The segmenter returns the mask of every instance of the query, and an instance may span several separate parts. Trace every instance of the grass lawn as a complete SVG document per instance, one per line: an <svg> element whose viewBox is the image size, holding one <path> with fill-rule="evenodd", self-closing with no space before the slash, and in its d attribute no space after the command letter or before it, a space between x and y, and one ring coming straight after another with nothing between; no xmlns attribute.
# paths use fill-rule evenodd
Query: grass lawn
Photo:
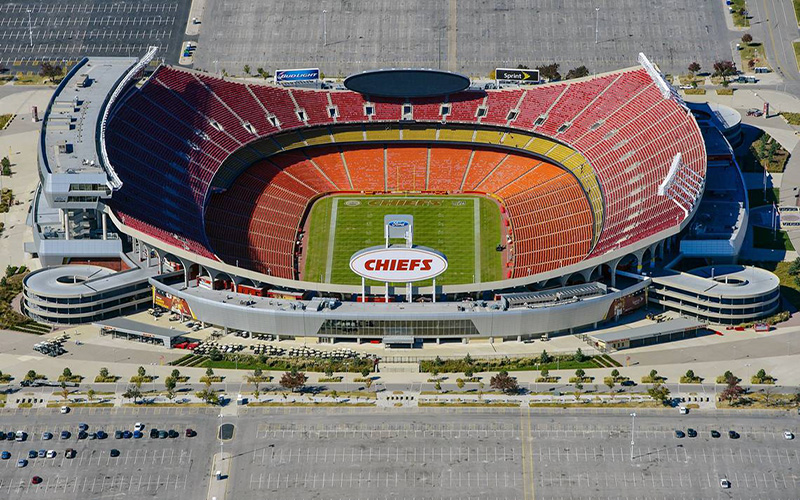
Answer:
<svg viewBox="0 0 800 500"><path fill-rule="evenodd" d="M740 51L741 63L742 61L741 68L752 69L748 63L750 60L754 60L754 67L770 67L766 58L763 43L753 42L752 43L743 45Z"/></svg>
<svg viewBox="0 0 800 500"><path fill-rule="evenodd" d="M793 4L796 17L796 22L797 20L798 25L800 25L800 0L793 0Z"/></svg>
<svg viewBox="0 0 800 500"><path fill-rule="evenodd" d="M793 46L796 60L796 64L800 70L800 42L793 42ZM795 0L795 7L797 7L797 4L798 0Z"/></svg>
<svg viewBox="0 0 800 500"><path fill-rule="evenodd" d="M750 23L748 18L740 14L741 10L743 9L747 10L746 4L745 0L733 0L730 7L733 9L733 20L734 26L739 27L749 27Z"/></svg>
<svg viewBox="0 0 800 500"><path fill-rule="evenodd" d="M683 92L687 95L705 95L706 93L706 89L702 88L697 88L693 89L685 89Z"/></svg>
<svg viewBox="0 0 800 500"><path fill-rule="evenodd" d="M481 281L498 280L502 278L502 255L494 249L501 240L500 216L498 206L487 198L471 196L360 196L345 195L326 198L317 202L312 209L304 278L309 281L324 281L330 237L334 237L331 278L334 283L357 285L361 279L349 269L349 259L357 251L368 247L384 244L384 214L408 214L414 217L414 244L439 250L448 258L449 269L436 280L441 284L472 283L475 270L475 203L479 203ZM330 234L334 200L336 205L335 235ZM431 282L419 282L420 287Z"/></svg>
<svg viewBox="0 0 800 500"><path fill-rule="evenodd" d="M729 88L718 88L720 89L716 89L716 94L719 95L733 95L735 89Z"/></svg>
<svg viewBox="0 0 800 500"><path fill-rule="evenodd" d="M782 250L795 250L786 232L781 230L777 230L777 240L771 228L753 227L754 241L754 247L758 248Z"/></svg>
<svg viewBox="0 0 800 500"><path fill-rule="evenodd" d="M795 282L795 277L788 272L792 262L769 262L767 263L755 263L756 266L770 271L779 277L780 283L780 288L781 296L790 303L797 309L800 310L800 285Z"/></svg>
<svg viewBox="0 0 800 500"><path fill-rule="evenodd" d="M6 126L11 120L14 116L14 114L4 114L0 115L0 130L3 130Z"/></svg>
<svg viewBox="0 0 800 500"><path fill-rule="evenodd" d="M762 172L765 166L769 172L776 173L782 173L790 155L788 151L767 133L764 133L752 143L746 154L736 158L743 171L748 172ZM770 161L770 150L774 150Z"/></svg>
<svg viewBox="0 0 800 500"><path fill-rule="evenodd" d="M778 205L780 189L778 188L768 188L766 191L766 201L764 198L764 189L754 189L748 190L748 197L750 208L753 208L774 203Z"/></svg>
<svg viewBox="0 0 800 500"><path fill-rule="evenodd" d="M794 125L800 125L800 113L782 112L780 114L789 124Z"/></svg>

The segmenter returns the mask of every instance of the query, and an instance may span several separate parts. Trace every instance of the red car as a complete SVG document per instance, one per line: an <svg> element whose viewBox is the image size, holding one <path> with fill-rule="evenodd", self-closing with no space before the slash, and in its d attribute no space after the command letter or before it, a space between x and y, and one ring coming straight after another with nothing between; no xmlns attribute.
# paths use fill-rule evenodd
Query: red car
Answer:
<svg viewBox="0 0 800 500"><path fill-rule="evenodd" d="M43 481L41 477L37 476L33 476L31 480L31 484L35 484L33 485L39 484Z"/></svg>
<svg viewBox="0 0 800 500"><path fill-rule="evenodd" d="M185 432L185 436L188 437L192 437L196 435L196 433L193 429L189 428L187 428Z"/></svg>

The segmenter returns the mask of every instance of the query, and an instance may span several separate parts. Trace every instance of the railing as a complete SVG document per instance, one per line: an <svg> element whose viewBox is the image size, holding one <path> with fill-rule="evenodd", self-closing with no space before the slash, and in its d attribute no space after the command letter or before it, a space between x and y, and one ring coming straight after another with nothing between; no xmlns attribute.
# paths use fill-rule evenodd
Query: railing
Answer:
<svg viewBox="0 0 800 500"><path fill-rule="evenodd" d="M114 189L119 189L122 185L121 181L114 170L108 158L105 142L105 135L108 119L113 102L116 100L126 87L127 83L134 79L140 71L142 71L153 58L158 50L158 46L151 46L146 54L134 65L130 69L116 84L114 90L105 103L99 126L99 141L100 159L105 168Z"/></svg>

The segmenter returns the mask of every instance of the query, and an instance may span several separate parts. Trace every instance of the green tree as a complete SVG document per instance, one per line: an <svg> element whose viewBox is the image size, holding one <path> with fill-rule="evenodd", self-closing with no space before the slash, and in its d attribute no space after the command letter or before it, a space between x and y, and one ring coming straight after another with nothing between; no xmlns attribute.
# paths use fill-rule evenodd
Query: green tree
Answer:
<svg viewBox="0 0 800 500"><path fill-rule="evenodd" d="M144 377L146 376L146 371L144 367L143 366L139 366L137 370L138 376L143 378Z"/></svg>
<svg viewBox="0 0 800 500"><path fill-rule="evenodd" d="M456 380L456 384L459 389L463 389L463 388L465 385L465 383L463 379L461 378L457 378Z"/></svg>
<svg viewBox="0 0 800 500"><path fill-rule="evenodd" d="M254 398L258 399L260 392L260 385L266 380L260 367L253 370L253 374L245 377L246 382L254 386L254 390L253 392Z"/></svg>
<svg viewBox="0 0 800 500"><path fill-rule="evenodd" d="M767 377L766 371L762 368L757 373L755 377L759 382L760 383L764 381Z"/></svg>
<svg viewBox="0 0 800 500"><path fill-rule="evenodd" d="M142 393L140 387L134 384L135 385L129 385L125 391L122 396L127 399L132 399L135 405L138 401L138 399L142 397Z"/></svg>
<svg viewBox="0 0 800 500"><path fill-rule="evenodd" d="M474 364L473 363L473 360L470 355L471 354L467 353L463 360L465 364L470 365Z"/></svg>
<svg viewBox="0 0 800 500"><path fill-rule="evenodd" d="M214 376L214 372L212 368L210 367L206 369L205 375L210 378Z"/></svg>
<svg viewBox="0 0 800 500"><path fill-rule="evenodd" d="M583 379L585 375L585 371L582 369L580 368L575 371L576 378L578 379L578 383L579 382Z"/></svg>
<svg viewBox="0 0 800 500"><path fill-rule="evenodd" d="M652 382L656 382L658 379L658 373L656 369L652 369L649 374L650 381Z"/></svg>
<svg viewBox="0 0 800 500"><path fill-rule="evenodd" d="M181 376L180 371L176 368L177 369L173 369L171 373L171 377L175 379L176 381L180 380Z"/></svg>
<svg viewBox="0 0 800 500"><path fill-rule="evenodd" d="M35 381L38 377L37 373L33 370L29 370L26 374L24 380L29 381Z"/></svg>
<svg viewBox="0 0 800 500"><path fill-rule="evenodd" d="M612 376L613 377L607 377L605 381L605 384L608 386L609 390L609 391L613 391L615 384L616 379Z"/></svg>
<svg viewBox="0 0 800 500"><path fill-rule="evenodd" d="M549 371L546 367L541 369L541 376L546 379L549 378Z"/></svg>
<svg viewBox="0 0 800 500"><path fill-rule="evenodd" d="M539 362L542 364L547 364L553 361L553 358L545 351L547 350L543 350L539 357Z"/></svg>
<svg viewBox="0 0 800 500"><path fill-rule="evenodd" d="M174 399L175 395L176 395L175 390L177 386L177 379L170 376L164 380L166 391L167 398L170 400Z"/></svg>
<svg viewBox="0 0 800 500"><path fill-rule="evenodd" d="M583 353L581 348L578 348L576 352L573 357L574 361L579 362L584 362L585 360L589 358Z"/></svg>
<svg viewBox="0 0 800 500"><path fill-rule="evenodd" d="M434 385L436 391L441 391L442 387L441 388L441 383L438 379L435 383L435 387Z"/></svg>
<svg viewBox="0 0 800 500"><path fill-rule="evenodd" d="M223 359L223 355L219 351L217 348L212 348L209 352L209 358L210 360L215 362L220 361Z"/></svg>
<svg viewBox="0 0 800 500"><path fill-rule="evenodd" d="M690 382L696 379L695 373L690 369L686 371L685 378Z"/></svg>
<svg viewBox="0 0 800 500"><path fill-rule="evenodd" d="M63 378L66 380L70 380L73 376L72 372L71 372L70 368L66 367L65 367L62 373Z"/></svg>
<svg viewBox="0 0 800 500"><path fill-rule="evenodd" d="M661 402L662 404L666 404L668 400L670 395L670 391L666 386L659 383L655 383L652 387L648 389L647 394L655 400Z"/></svg>
<svg viewBox="0 0 800 500"><path fill-rule="evenodd" d="M469 379L473 378L474 374L473 369L471 368L467 368L464 372L465 377Z"/></svg>
<svg viewBox="0 0 800 500"><path fill-rule="evenodd" d="M540 77L551 81L560 79L561 75L558 71L559 67L559 63L553 63L539 66L536 68L540 73Z"/></svg>
<svg viewBox="0 0 800 500"><path fill-rule="evenodd" d="M363 378L367 378L370 375L371 371L369 368L365 368L360 371Z"/></svg>
<svg viewBox="0 0 800 500"><path fill-rule="evenodd" d="M613 369L611 372L611 376L615 381L618 380L619 380L620 374L620 373L617 369Z"/></svg>
<svg viewBox="0 0 800 500"><path fill-rule="evenodd" d="M106 367L102 367L99 372L99 376L103 379L108 379L109 377L109 372L107 368Z"/></svg>
<svg viewBox="0 0 800 500"><path fill-rule="evenodd" d="M89 388L87 391L87 396L90 402L94 400L96 395L96 391L92 388Z"/></svg>
<svg viewBox="0 0 800 500"><path fill-rule="evenodd" d="M209 389L205 389L195 393L196 396L208 404L217 404L220 402L217 393Z"/></svg>
<svg viewBox="0 0 800 500"><path fill-rule="evenodd" d="M8 157L3 157L0 161L0 166L2 166L2 175L5 176L10 176L12 173L10 167L11 167L11 163Z"/></svg>
<svg viewBox="0 0 800 500"><path fill-rule="evenodd" d="M569 70L565 78L568 79L580 78L584 77L589 76L590 73L586 66L583 65L576 68Z"/></svg>
<svg viewBox="0 0 800 500"><path fill-rule="evenodd" d="M243 68L244 69L244 73L248 75L250 74L250 66L246 64L245 64Z"/></svg>

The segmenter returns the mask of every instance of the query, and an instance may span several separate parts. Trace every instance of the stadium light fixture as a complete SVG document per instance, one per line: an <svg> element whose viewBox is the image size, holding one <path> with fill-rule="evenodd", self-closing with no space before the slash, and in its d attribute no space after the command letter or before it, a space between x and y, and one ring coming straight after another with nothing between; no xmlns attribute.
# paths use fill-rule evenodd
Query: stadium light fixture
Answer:
<svg viewBox="0 0 800 500"><path fill-rule="evenodd" d="M323 10L322 12L323 16L323 26L324 46L327 46L327 31L326 18L327 10Z"/></svg>
<svg viewBox="0 0 800 500"><path fill-rule="evenodd" d="M28 24L30 40L30 46L33 47L32 28L31 14L31 10L30 9L26 9L28 14Z"/></svg>
<svg viewBox="0 0 800 500"><path fill-rule="evenodd" d="M634 449L634 441L635 421L636 413L634 412L630 414L632 418L631 440L631 461L635 460L634 459L633 455Z"/></svg>
<svg viewBox="0 0 800 500"><path fill-rule="evenodd" d="M596 37L595 44L598 44L599 34L599 12L600 8L596 6L595 11L596 9L596 27L595 31Z"/></svg>

